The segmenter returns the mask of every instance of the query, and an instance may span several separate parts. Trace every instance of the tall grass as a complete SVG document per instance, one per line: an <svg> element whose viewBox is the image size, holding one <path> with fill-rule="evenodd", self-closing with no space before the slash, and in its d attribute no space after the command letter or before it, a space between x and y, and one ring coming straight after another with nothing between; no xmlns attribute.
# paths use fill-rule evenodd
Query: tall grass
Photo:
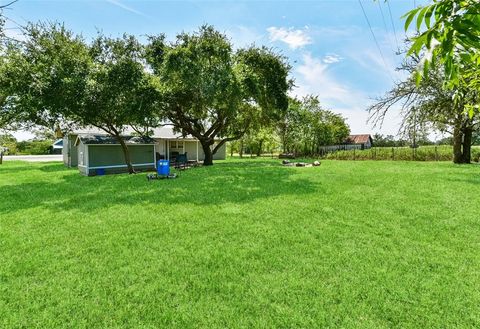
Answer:
<svg viewBox="0 0 480 329"><path fill-rule="evenodd" d="M339 160L390 160L413 161L451 161L453 156L453 147L448 145L443 145L439 146L422 146L416 149L408 147L376 147L365 150L344 150L328 153L324 158ZM472 160L478 162L480 155L480 148L472 148Z"/></svg>

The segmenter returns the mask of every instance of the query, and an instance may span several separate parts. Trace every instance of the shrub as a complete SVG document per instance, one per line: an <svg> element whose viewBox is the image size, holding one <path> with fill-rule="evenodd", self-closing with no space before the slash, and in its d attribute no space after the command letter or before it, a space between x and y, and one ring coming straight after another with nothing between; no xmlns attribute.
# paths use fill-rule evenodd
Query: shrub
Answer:
<svg viewBox="0 0 480 329"><path fill-rule="evenodd" d="M480 162L480 148L476 147L472 147L471 154L471 158L473 162Z"/></svg>
<svg viewBox="0 0 480 329"><path fill-rule="evenodd" d="M49 154L53 142L46 140L44 141L24 141L17 143L18 152L24 154L38 155Z"/></svg>

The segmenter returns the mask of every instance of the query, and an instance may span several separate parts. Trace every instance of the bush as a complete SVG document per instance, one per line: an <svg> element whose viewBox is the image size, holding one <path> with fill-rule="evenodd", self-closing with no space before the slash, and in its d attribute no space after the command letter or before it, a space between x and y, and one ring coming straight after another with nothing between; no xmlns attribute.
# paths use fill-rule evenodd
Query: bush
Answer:
<svg viewBox="0 0 480 329"><path fill-rule="evenodd" d="M49 154L52 145L52 141L24 141L17 143L17 146L18 152L22 154L37 155Z"/></svg>
<svg viewBox="0 0 480 329"><path fill-rule="evenodd" d="M471 158L473 162L480 162L480 148L476 147L472 147L471 154Z"/></svg>

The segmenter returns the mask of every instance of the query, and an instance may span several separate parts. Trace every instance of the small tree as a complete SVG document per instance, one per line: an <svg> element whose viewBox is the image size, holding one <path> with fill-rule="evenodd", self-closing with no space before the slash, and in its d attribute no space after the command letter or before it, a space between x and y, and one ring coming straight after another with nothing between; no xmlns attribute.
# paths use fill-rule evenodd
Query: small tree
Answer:
<svg viewBox="0 0 480 329"><path fill-rule="evenodd" d="M210 26L202 26L196 34L181 33L174 43L168 44L164 41L164 36L151 37L148 49L148 60L155 74L159 79L163 103L158 109L159 117L167 119L184 135L189 134L199 139L205 155L204 165L212 165L213 155L228 141L238 140L253 127L267 125L281 117L281 113L285 111L288 105L287 92L291 86L287 78L290 67L282 57L265 48L251 48L234 51L228 38Z"/></svg>
<svg viewBox="0 0 480 329"><path fill-rule="evenodd" d="M450 133L453 137L453 163L470 163L470 157L473 132L478 128L478 113L470 116L466 108L466 104L478 102L478 94L474 91L459 85L453 89L444 89L444 73L437 67L432 67L428 70L428 74L417 84L414 74L420 60L417 56L411 56L400 68L411 75L405 81L399 83L369 108L371 116L370 120L377 124L381 124L387 112L395 105L400 105L403 118L401 131L405 135L411 135L412 127L421 127L427 124L434 129ZM455 99L454 94L464 95L461 101Z"/></svg>
<svg viewBox="0 0 480 329"><path fill-rule="evenodd" d="M291 99L287 114L286 115L279 126L279 134L282 141L284 152L292 152L296 153L300 150L307 155L317 154L321 146L337 144L342 143L349 134L350 130L343 117L321 107L318 97L310 95L301 100L295 99Z"/></svg>

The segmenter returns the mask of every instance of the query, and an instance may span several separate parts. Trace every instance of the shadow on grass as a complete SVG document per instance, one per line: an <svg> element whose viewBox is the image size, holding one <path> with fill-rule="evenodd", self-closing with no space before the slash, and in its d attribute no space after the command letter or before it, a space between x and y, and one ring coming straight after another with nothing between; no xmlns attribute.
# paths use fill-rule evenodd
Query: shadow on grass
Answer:
<svg viewBox="0 0 480 329"><path fill-rule="evenodd" d="M4 200L0 205L0 212L5 213L42 206L56 210L79 210L86 213L117 205L158 204L220 205L226 203L248 203L259 199L285 195L302 195L319 192L322 187L298 175L297 168L286 168L270 161L259 161L255 162L232 162L220 163L213 166L196 168L181 172L178 179L169 180L147 181L145 173L134 175L112 175L97 177L83 177L75 170L66 169L60 164L49 164L35 166L41 171L39 179L32 175L31 182L4 186L0 192L0 199ZM32 169L25 165L22 175L29 175Z"/></svg>

